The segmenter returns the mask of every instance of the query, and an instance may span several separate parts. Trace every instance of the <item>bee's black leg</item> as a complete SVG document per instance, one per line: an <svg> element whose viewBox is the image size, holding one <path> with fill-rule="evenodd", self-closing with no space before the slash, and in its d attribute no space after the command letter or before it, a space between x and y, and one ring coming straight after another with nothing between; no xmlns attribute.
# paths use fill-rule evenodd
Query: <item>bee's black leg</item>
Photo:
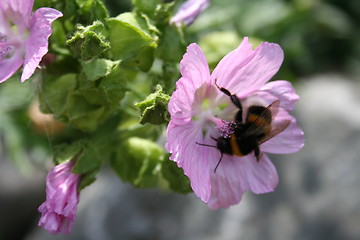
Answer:
<svg viewBox="0 0 360 240"><path fill-rule="evenodd" d="M214 170L214 174L215 173L223 157L223 153L221 151L221 156Z"/></svg>
<svg viewBox="0 0 360 240"><path fill-rule="evenodd" d="M220 91L221 91L228 96L229 96L232 102L239 110L236 116L235 120L238 122L242 122L242 107L241 103L239 99L235 94L231 94L230 91L222 87L219 87L217 84L217 80L215 80L215 84Z"/></svg>
<svg viewBox="0 0 360 240"><path fill-rule="evenodd" d="M235 116L235 121L239 123L242 123L243 120L242 115L242 109L239 109Z"/></svg>

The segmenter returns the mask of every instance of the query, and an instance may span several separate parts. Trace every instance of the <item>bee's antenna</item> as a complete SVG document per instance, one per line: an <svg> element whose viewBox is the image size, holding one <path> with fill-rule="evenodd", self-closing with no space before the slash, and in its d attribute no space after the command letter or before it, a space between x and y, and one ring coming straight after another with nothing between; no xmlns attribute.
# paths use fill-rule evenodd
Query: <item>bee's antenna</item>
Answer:
<svg viewBox="0 0 360 240"><path fill-rule="evenodd" d="M199 145L204 146L210 147L217 148L216 146L205 144L200 143L196 142L195 143Z"/></svg>
<svg viewBox="0 0 360 240"><path fill-rule="evenodd" d="M223 157L223 153L221 153L221 156L214 170L214 174L215 173Z"/></svg>

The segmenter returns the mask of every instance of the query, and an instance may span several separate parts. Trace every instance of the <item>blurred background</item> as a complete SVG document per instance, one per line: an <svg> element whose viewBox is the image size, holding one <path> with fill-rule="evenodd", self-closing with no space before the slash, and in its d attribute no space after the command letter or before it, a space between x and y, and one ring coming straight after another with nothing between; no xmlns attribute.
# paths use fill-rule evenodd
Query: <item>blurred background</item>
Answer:
<svg viewBox="0 0 360 240"><path fill-rule="evenodd" d="M292 82L301 98L294 113L305 133L305 147L296 154L271 156L280 176L280 182L275 192L263 195L245 194L241 203L228 209L212 211L193 194L182 195L154 189L136 189L122 182L111 170L104 167L95 183L82 191L77 218L72 234L53 236L36 225L40 215L36 208L45 200L45 176L51 166L52 138L38 129L34 117L37 113L30 112L29 104L35 84L28 82L20 84L14 79L0 84L0 240L11 239L41 240L50 239L122 239L126 240L165 239L193 240L197 239L250 240L280 240L284 239L301 240L360 240L360 47L360 0L212 0L212 4L186 31L188 42L198 42L203 49L212 68L226 54L237 46L245 35L255 42L263 40L280 44L285 52L284 64L274 79L284 79ZM112 16L131 10L131 0L107 0L106 4ZM56 131L57 126L48 126Z"/></svg>

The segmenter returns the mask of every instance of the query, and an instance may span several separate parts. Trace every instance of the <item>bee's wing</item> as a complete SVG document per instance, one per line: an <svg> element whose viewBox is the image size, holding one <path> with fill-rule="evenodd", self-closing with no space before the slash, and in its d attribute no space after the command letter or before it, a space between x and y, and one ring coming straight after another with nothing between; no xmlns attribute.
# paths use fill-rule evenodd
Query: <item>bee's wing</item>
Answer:
<svg viewBox="0 0 360 240"><path fill-rule="evenodd" d="M246 132L245 135L250 135L254 134L258 135L261 134L265 134L264 138L261 139L259 143L260 144L268 140L277 135L287 128L290 124L290 120L276 121L274 121L275 118L279 111L280 104L280 100L278 100L273 102L256 118Z"/></svg>
<svg viewBox="0 0 360 240"><path fill-rule="evenodd" d="M290 125L291 121L288 119L283 119L280 121L274 121L275 118L279 111L280 104L280 100L277 100L270 104L267 109L269 109L271 112L272 113L271 128L270 132L259 142L259 144L263 143L267 141L275 136L279 134L283 131Z"/></svg>
<svg viewBox="0 0 360 240"><path fill-rule="evenodd" d="M271 125L272 121L277 114L279 110L280 101L278 100L272 103L267 107L265 108L261 106L253 106L248 109L246 120L250 125L249 127L243 135L245 136L258 135L263 134L267 135L270 133L271 129Z"/></svg>
<svg viewBox="0 0 360 240"><path fill-rule="evenodd" d="M266 108L266 110L271 112L272 119L274 119L274 117L278 114L280 105L280 100L277 100L273 102Z"/></svg>
<svg viewBox="0 0 360 240"><path fill-rule="evenodd" d="M267 141L277 135L283 131L290 125L291 121L287 119L284 119L284 120L277 122L273 122L272 126L271 124L271 129L269 133L267 134L266 134L264 138L260 140L259 144L261 144Z"/></svg>

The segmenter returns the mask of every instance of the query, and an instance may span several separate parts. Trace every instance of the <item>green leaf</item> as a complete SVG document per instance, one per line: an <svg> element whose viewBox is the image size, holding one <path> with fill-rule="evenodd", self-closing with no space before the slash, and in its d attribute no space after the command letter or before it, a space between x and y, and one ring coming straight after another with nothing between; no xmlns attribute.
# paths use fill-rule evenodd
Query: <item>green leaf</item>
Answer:
<svg viewBox="0 0 360 240"><path fill-rule="evenodd" d="M43 108L49 112L54 113L56 117L75 126L83 131L93 131L97 129L99 125L105 121L111 114L120 109L120 100L125 96L126 86L126 81L129 77L128 70L121 67L119 61L115 62L104 59L94 59L89 61L83 62L83 71L79 75L71 74L67 74L56 80L49 78L44 78L44 92L41 91Z"/></svg>
<svg viewBox="0 0 360 240"><path fill-rule="evenodd" d="M79 187L80 191L81 190L88 186L94 182L95 182L97 173L100 171L100 167L99 167L82 175L81 181Z"/></svg>
<svg viewBox="0 0 360 240"><path fill-rule="evenodd" d="M54 162L56 165L67 162L72 160L76 160L80 157L83 152L84 147L85 143L84 141L78 141L72 144L63 144L59 145L54 148Z"/></svg>
<svg viewBox="0 0 360 240"><path fill-rule="evenodd" d="M154 59L154 53L157 46L157 37L154 35L155 27L151 25L145 17L135 13L123 13L117 17L108 19L109 33L109 38L111 47L111 51L114 59L127 60L130 65L139 67L141 70L146 71L150 69Z"/></svg>
<svg viewBox="0 0 360 240"><path fill-rule="evenodd" d="M133 3L135 7L135 11L138 13L146 14L157 27L162 26L160 27L165 27L169 26L169 20L173 13L173 9L175 5L175 1L153 0L133 0Z"/></svg>
<svg viewBox="0 0 360 240"><path fill-rule="evenodd" d="M83 60L88 60L98 56L110 48L110 46L106 39L105 34L105 28L103 23L99 21L95 21L93 24L85 27L83 26L77 26L77 30L73 36L67 41L67 43L75 56L79 57Z"/></svg>
<svg viewBox="0 0 360 240"><path fill-rule="evenodd" d="M101 167L102 163L102 160L100 155L95 145L94 147L90 142L86 142L83 146L83 151L82 153L76 161L76 163L73 169L73 172L79 174L84 174L97 169Z"/></svg>
<svg viewBox="0 0 360 240"><path fill-rule="evenodd" d="M133 3L137 11L142 12L146 14L151 17L154 17L155 14L158 6L161 2L161 0L133 0Z"/></svg>
<svg viewBox="0 0 360 240"><path fill-rule="evenodd" d="M93 81L97 80L102 77L104 77L111 73L115 67L119 64L119 61L113 61L106 59L93 59L91 60L82 62L83 69L88 80Z"/></svg>
<svg viewBox="0 0 360 240"><path fill-rule="evenodd" d="M79 91L86 101L91 105L95 105L97 107L102 105L105 106L110 103L109 102L105 92L95 86L87 88L82 89Z"/></svg>
<svg viewBox="0 0 360 240"><path fill-rule="evenodd" d="M190 184L190 180L188 178L184 173L182 169L177 166L176 163L168 159L167 159L162 162L161 173L163 177L167 180L169 188L174 191L180 193L184 193L182 194L188 193L192 191Z"/></svg>
<svg viewBox="0 0 360 240"><path fill-rule="evenodd" d="M75 165L72 170L73 173L81 175L80 190L84 188L89 185L96 180L96 175L99 171L102 165L102 160L99 153L97 148L93 144L87 140L81 140L75 142L71 144L63 144L56 147L55 150L54 160L56 164L63 163L69 161L75 161Z"/></svg>
<svg viewBox="0 0 360 240"><path fill-rule="evenodd" d="M168 122L170 119L169 114L167 110L167 107L170 97L169 95L163 93L162 87L159 85L157 85L157 89L155 93L150 94L145 100L136 104L135 105L140 108L141 116L140 123L142 124L149 123L158 125L161 124Z"/></svg>
<svg viewBox="0 0 360 240"><path fill-rule="evenodd" d="M63 119L70 100L70 97L75 90L77 82L76 81L76 74L66 74L57 79L44 78L43 85L43 91L40 92L41 108L48 110L55 115L56 118Z"/></svg>
<svg viewBox="0 0 360 240"><path fill-rule="evenodd" d="M81 93L77 93L72 95L69 101L68 110L68 116L69 122L73 124L78 128L84 131L92 131L96 130L97 126L104 120L105 108L104 106L98 106L90 104L84 97L79 94Z"/></svg>
<svg viewBox="0 0 360 240"><path fill-rule="evenodd" d="M62 12L64 16L62 18L66 23L71 25L74 23L87 25L91 23L96 20L103 20L108 18L108 13L104 4L102 0L67 0L63 1L59 0L36 0L34 5L34 9L37 9L41 7L49 7L54 8Z"/></svg>
<svg viewBox="0 0 360 240"><path fill-rule="evenodd" d="M89 103L96 105L101 105L105 106L107 110L109 110L119 106L119 102L124 96L126 88L126 80L130 78L126 72L128 71L120 65L121 61L113 61L105 59L94 59L82 63L84 72L84 74L80 75L79 82L79 93L81 93Z"/></svg>
<svg viewBox="0 0 360 240"><path fill-rule="evenodd" d="M90 23L95 20L103 20L107 18L108 18L108 13L106 8L102 1L98 0L76 0L79 6L79 15L80 13L82 19L89 23Z"/></svg>
<svg viewBox="0 0 360 240"><path fill-rule="evenodd" d="M168 26L164 31L159 42L159 46L156 53L158 57L166 61L179 62L180 62L181 59L186 50L186 43L182 32L180 32L180 29L173 25L174 26Z"/></svg>
<svg viewBox="0 0 360 240"><path fill-rule="evenodd" d="M124 98L126 90L127 90L126 84L128 80L133 78L132 73L133 75L133 72L125 68L123 68L119 63L114 69L111 73L101 79L98 88L102 92L103 92L106 98L107 102L107 108L112 109L118 109L120 106L120 100Z"/></svg>
<svg viewBox="0 0 360 240"><path fill-rule="evenodd" d="M122 180L130 183L137 187L153 187L158 185L159 179L160 167L165 153L164 149L159 146L155 143L151 141L144 139L136 137L131 137L123 142L121 146L119 147L115 158L112 159L111 164L112 167Z"/></svg>
<svg viewBox="0 0 360 240"><path fill-rule="evenodd" d="M149 71L153 63L155 56L155 50L157 46L157 44L153 42L146 46L139 48L138 52L135 55L132 60L128 62L128 66L135 67L137 67L144 72L145 72Z"/></svg>

